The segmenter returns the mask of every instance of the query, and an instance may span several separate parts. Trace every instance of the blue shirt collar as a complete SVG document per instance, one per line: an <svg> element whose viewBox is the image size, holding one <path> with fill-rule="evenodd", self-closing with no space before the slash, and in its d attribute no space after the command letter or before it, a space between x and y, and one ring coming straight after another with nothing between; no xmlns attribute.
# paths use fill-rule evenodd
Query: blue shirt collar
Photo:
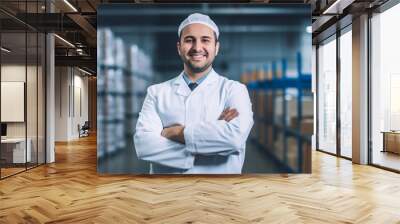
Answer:
<svg viewBox="0 0 400 224"><path fill-rule="evenodd" d="M211 67L211 70L202 77L195 81L195 83L199 84L198 85L205 80L210 73L213 69ZM183 73L183 77L185 81L189 86L190 83L194 83L193 82L184 71Z"/></svg>

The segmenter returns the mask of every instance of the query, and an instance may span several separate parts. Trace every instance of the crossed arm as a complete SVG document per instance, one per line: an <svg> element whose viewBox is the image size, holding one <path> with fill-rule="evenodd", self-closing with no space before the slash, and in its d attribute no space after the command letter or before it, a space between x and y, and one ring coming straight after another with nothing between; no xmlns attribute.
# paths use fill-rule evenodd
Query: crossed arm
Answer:
<svg viewBox="0 0 400 224"><path fill-rule="evenodd" d="M231 91L226 104L229 108L223 111L218 120L212 121L201 121L187 126L177 125L169 127L163 127L162 122L157 112L156 107L155 88L150 87L142 107L137 124L134 139L136 153L139 159L157 163L163 165L177 168L186 169L193 167L195 154L199 154L208 155L212 154L227 155L238 152L244 149L244 145L253 124L253 116L250 99L246 88L243 84L235 88Z"/></svg>
<svg viewBox="0 0 400 224"><path fill-rule="evenodd" d="M184 131L185 126L178 124L169 127L165 127L161 133L162 136L171 140L177 142L184 144L185 144ZM235 118L239 115L238 111L234 108L230 109L231 108L226 108L221 114L218 119L219 120L225 120L226 122L230 122L231 120Z"/></svg>

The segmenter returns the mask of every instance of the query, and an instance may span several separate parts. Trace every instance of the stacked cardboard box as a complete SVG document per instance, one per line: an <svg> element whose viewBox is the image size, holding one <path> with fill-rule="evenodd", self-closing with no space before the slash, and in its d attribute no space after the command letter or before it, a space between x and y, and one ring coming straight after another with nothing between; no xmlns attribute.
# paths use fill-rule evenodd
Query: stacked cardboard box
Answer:
<svg viewBox="0 0 400 224"><path fill-rule="evenodd" d="M313 118L311 117L304 117L300 119L300 133L304 135L312 135L313 133ZM297 117L292 117L290 123L290 127L294 129L296 129L298 124L297 125L298 119Z"/></svg>
<svg viewBox="0 0 400 224"><path fill-rule="evenodd" d="M124 74L127 70L127 60L125 48L125 44L121 38L116 38L113 46L114 50L114 56L116 60L116 65L114 81L114 87L113 92L116 94L113 96L114 100L115 110L114 119L114 130L113 137L115 146L119 148L119 149L123 149L126 145L125 137L124 135L124 131L125 107L124 102L126 98L126 94L124 82L125 80Z"/></svg>
<svg viewBox="0 0 400 224"><path fill-rule="evenodd" d="M302 159L301 164L297 164L299 163L299 156L300 158L298 147L298 143L297 139L293 138L288 138L288 164L292 169L296 171L301 167L303 173L310 173L311 171L311 144L307 142L303 142L301 149L302 157Z"/></svg>
<svg viewBox="0 0 400 224"><path fill-rule="evenodd" d="M112 96L106 94L112 86L113 75L114 71L106 66L113 66L115 61L114 59L113 52L114 38L113 32L109 29L99 29L98 54L98 62L97 93L97 125L98 129L97 134L97 153L98 157L102 157L110 152L114 152L114 145L111 138L110 133L113 133L113 126L108 122L109 118L114 114L113 107L109 105L113 103Z"/></svg>
<svg viewBox="0 0 400 224"><path fill-rule="evenodd" d="M150 85L151 76L153 75L151 59L136 46L127 45L122 39L114 35L110 29L106 28L99 29L98 78L97 88L98 90L98 115L97 119L98 131L98 156L101 157L119 150L123 150L132 140L138 113L139 113L148 85Z"/></svg>
<svg viewBox="0 0 400 224"><path fill-rule="evenodd" d="M151 82L153 74L152 66L150 57L143 52L137 45L131 45L128 54L128 68L129 72L125 78L125 87L127 92L126 101L126 107L125 132L127 136L133 136L139 112L140 112L145 95L147 93L147 89Z"/></svg>

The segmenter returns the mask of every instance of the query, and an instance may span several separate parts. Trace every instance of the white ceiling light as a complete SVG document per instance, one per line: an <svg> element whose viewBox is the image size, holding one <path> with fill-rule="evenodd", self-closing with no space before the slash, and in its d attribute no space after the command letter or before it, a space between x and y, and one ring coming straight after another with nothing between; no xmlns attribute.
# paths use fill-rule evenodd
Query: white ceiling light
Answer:
<svg viewBox="0 0 400 224"><path fill-rule="evenodd" d="M83 55L83 49L79 48L77 48L76 51L79 55Z"/></svg>
<svg viewBox="0 0 400 224"><path fill-rule="evenodd" d="M335 9L340 1L341 0L336 0L333 4L326 9L322 14L332 13L330 12L334 9Z"/></svg>
<svg viewBox="0 0 400 224"><path fill-rule="evenodd" d="M74 45L65 39L60 36L56 34L53 35L68 45L73 48L75 48L75 45Z"/></svg>
<svg viewBox="0 0 400 224"><path fill-rule="evenodd" d="M78 12L78 10L69 2L67 1L69 0L64 0L64 1L74 12Z"/></svg>
<svg viewBox="0 0 400 224"><path fill-rule="evenodd" d="M84 73L90 76L93 75L87 71L82 69L78 67L78 71L79 70Z"/></svg>
<svg viewBox="0 0 400 224"><path fill-rule="evenodd" d="M10 53L12 51L6 48L2 47L1 46L1 51L3 51L7 53Z"/></svg>
<svg viewBox="0 0 400 224"><path fill-rule="evenodd" d="M344 9L353 3L356 0L337 0L325 10L324 11L322 14L342 14Z"/></svg>
<svg viewBox="0 0 400 224"><path fill-rule="evenodd" d="M307 26L306 29L307 34L308 33L312 33L312 26Z"/></svg>

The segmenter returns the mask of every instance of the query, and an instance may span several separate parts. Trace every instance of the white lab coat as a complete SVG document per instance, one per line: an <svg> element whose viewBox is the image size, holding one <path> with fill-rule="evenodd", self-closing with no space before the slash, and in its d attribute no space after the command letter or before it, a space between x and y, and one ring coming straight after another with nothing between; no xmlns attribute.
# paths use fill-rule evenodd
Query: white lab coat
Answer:
<svg viewBox="0 0 400 224"><path fill-rule="evenodd" d="M217 74L213 69L206 78L195 90L191 91L183 77L183 72L176 78L149 87L138 120L134 137L134 144L138 158L151 162L150 173L173 173L196 174L240 174L244 161L246 140L253 125L253 117L252 106L246 86L236 81L230 80ZM163 128L174 124L180 124L185 126L184 131L185 144L178 143L161 136ZM229 122L217 119L226 107L235 108L240 115Z"/></svg>

